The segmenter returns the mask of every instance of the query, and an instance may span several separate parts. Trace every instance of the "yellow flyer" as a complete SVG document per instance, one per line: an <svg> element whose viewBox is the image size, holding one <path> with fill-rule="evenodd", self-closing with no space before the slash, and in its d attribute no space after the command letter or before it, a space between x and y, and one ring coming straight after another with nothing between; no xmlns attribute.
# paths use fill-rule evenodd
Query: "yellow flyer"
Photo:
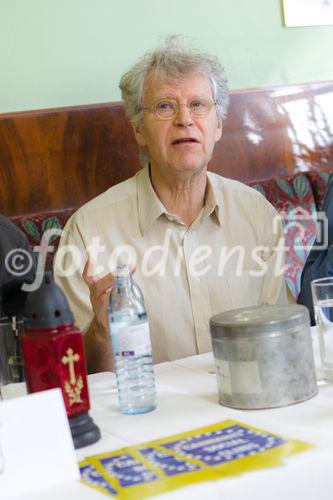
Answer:
<svg viewBox="0 0 333 500"><path fill-rule="evenodd" d="M287 456L312 448L311 444L289 439L231 420L227 420L215 424L172 436L121 449L113 452L87 457L85 461L80 463L81 475L83 481L93 487L116 498L132 500L141 499L177 488L199 482L224 478L263 468L280 465Z"/></svg>

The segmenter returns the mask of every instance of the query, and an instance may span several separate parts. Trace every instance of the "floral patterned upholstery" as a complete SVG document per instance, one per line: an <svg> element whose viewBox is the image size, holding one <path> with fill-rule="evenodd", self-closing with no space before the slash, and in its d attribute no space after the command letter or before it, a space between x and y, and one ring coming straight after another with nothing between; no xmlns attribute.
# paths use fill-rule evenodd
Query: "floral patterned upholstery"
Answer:
<svg viewBox="0 0 333 500"><path fill-rule="evenodd" d="M321 210L323 205L324 198L328 182L329 177L331 173L330 171L310 171L305 174L309 180L311 184L317 209L317 210Z"/></svg>
<svg viewBox="0 0 333 500"><path fill-rule="evenodd" d="M295 298L298 296L300 289L300 283L301 275L305 262L316 236L316 208L315 199L309 179L303 174L298 174L294 176L271 179L250 184L267 198L278 211L282 219L284 226L286 253L286 268L285 277L287 284Z"/></svg>
<svg viewBox="0 0 333 500"><path fill-rule="evenodd" d="M39 246L43 235L46 230L62 230L70 216L75 212L76 208L69 208L61 210L31 214L20 216L13 216L9 219L22 230L26 236L33 251L36 246ZM50 237L47 243L53 247L53 251L49 251L46 256L46 269L52 269L54 256L60 240L60 231L54 231L55 235L51 232Z"/></svg>

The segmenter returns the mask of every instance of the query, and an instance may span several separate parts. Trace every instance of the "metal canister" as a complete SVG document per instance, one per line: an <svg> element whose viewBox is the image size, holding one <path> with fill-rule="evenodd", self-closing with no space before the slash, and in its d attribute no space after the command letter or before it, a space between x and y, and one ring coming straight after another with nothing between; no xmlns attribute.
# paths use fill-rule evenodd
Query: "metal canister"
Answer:
<svg viewBox="0 0 333 500"><path fill-rule="evenodd" d="M218 382L220 404L241 409L259 409L279 407L306 400L318 393L316 378L308 309L300 305L267 305L243 308L227 311L212 317L210 321L210 329Z"/></svg>

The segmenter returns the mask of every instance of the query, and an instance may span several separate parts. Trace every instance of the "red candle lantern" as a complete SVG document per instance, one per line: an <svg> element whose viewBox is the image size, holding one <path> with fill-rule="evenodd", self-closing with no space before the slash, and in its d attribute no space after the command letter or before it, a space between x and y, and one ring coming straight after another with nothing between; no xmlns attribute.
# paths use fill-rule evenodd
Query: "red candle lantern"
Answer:
<svg viewBox="0 0 333 500"><path fill-rule="evenodd" d="M35 392L58 387L62 390L63 397L70 425L75 448L79 448L95 442L100 438L100 432L88 413L90 407L82 333L74 326L74 319L66 298L61 289L55 283L51 272L47 272L40 287L35 291L28 294L25 306L25 332L22 338L22 346L28 392Z"/></svg>

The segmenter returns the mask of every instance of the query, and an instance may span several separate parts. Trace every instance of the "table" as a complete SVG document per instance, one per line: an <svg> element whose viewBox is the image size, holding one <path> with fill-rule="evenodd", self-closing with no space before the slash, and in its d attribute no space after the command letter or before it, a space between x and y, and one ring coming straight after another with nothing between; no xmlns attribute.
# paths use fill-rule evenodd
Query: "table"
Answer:
<svg viewBox="0 0 333 500"><path fill-rule="evenodd" d="M264 500L299 500L324 500L333 498L333 385L320 383L318 395L308 401L277 409L244 411L231 409L218 404L217 385L212 354L209 353L155 366L158 397L158 405L155 411L143 415L131 416L121 415L118 410L115 376L110 373L102 373L89 376L89 381L91 400L91 415L102 431L102 440L96 444L77 451L78 460L93 454L114 450L121 447L178 433L227 419L232 419L292 438L303 440L318 445L315 449L288 458L287 463L283 466L252 472L233 478L203 483L177 490L154 498L161 500L208 499L239 500L249 499ZM78 482L74 482L29 496L25 496L23 500L103 500L106 496Z"/></svg>

